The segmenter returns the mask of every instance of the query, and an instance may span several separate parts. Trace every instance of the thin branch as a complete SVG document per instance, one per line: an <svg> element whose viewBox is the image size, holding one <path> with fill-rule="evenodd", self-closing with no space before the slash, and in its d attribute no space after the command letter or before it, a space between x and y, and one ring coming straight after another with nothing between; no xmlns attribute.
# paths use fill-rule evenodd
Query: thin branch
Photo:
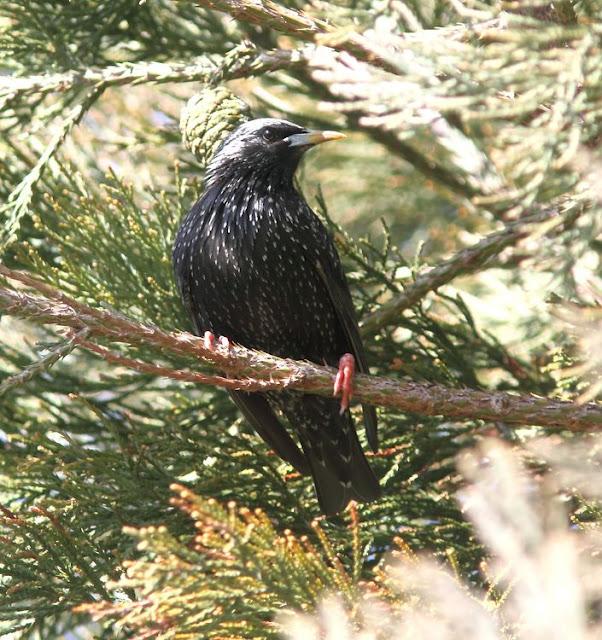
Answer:
<svg viewBox="0 0 602 640"><path fill-rule="evenodd" d="M296 36L301 39L313 41L316 35L327 33L333 29L327 22L312 17L294 9L291 9L275 3L270 0L255 0L251 2L243 0L197 0L197 4L204 8L220 11L228 14L239 20Z"/></svg>
<svg viewBox="0 0 602 640"><path fill-rule="evenodd" d="M0 384L0 396L4 395L7 391L13 388L24 384L36 376L48 371L56 363L67 356L77 347L78 343L89 335L89 331L87 327L83 327L77 334L71 336L67 339L52 347L46 355L30 365L26 367L20 372L5 379Z"/></svg>
<svg viewBox="0 0 602 640"><path fill-rule="evenodd" d="M460 275L472 273L481 269L485 263L508 247L517 243L531 232L531 226L559 215L557 209L550 208L509 224L503 230L490 234L474 245L461 250L435 267L419 274L403 291L381 305L361 322L361 331L363 335L370 335L397 321L400 313L418 302L428 293L436 290Z"/></svg>
<svg viewBox="0 0 602 640"><path fill-rule="evenodd" d="M436 162L410 144L400 139L396 132L374 127L364 127L360 122L361 118L360 114L349 114L348 120L355 129L363 131L377 142L383 145L396 155L402 158L428 179L431 179L447 188L457 195L470 199L480 192L474 189L460 174Z"/></svg>
<svg viewBox="0 0 602 640"><path fill-rule="evenodd" d="M303 61L311 48L301 48L297 50L287 50L277 49L269 51L263 51L254 47L248 42L242 47L236 47L236 56L230 55L219 65L205 57L200 57L189 63L165 62L152 62L124 63L103 68L90 68L83 70L73 70L62 73L21 77L8 76L0 79L0 108L4 102L29 95L45 95L51 93L65 93L69 91L101 86L105 88L130 84L135 85L151 83L159 84L173 82L179 83L196 81L209 83L220 80L228 80L290 67Z"/></svg>
<svg viewBox="0 0 602 640"><path fill-rule="evenodd" d="M90 308L26 274L10 270L0 265L0 274L23 283L45 293L44 297L0 286L0 307L6 312L26 318L38 323L68 326L78 330L88 327L91 337L101 337L130 345L150 347L166 355L201 358L233 377L243 379L238 387L230 379L226 384L249 391L266 389L264 384L276 381L288 388L326 396L331 395L335 372L333 368L281 358L235 345L228 350L212 350L205 347L202 339L184 332L167 333L155 326L140 324L114 312ZM443 415L450 418L502 421L509 425L533 425L577 431L602 430L602 405L591 403L579 405L575 403L524 395L449 388L442 385L407 382L391 379L361 375L357 379L356 400L427 416ZM217 375L215 384L225 387L224 380Z"/></svg>
<svg viewBox="0 0 602 640"><path fill-rule="evenodd" d="M285 7L270 0L195 0L200 7L221 11L241 21L284 33L306 41L313 42L347 52L378 67L394 72L398 69L390 60L389 52L376 50L373 44L361 34L349 29L342 29L323 20L311 16L301 11Z"/></svg>
<svg viewBox="0 0 602 640"><path fill-rule="evenodd" d="M99 356L107 362L118 365L144 373L192 383L219 386L226 389L256 391L260 390L265 391L283 389L290 386L294 381L294 377L272 381L247 379L237 379L205 374L188 370L175 369L168 367L145 362L141 360L127 357L111 351L107 348L84 339L75 340L79 346Z"/></svg>

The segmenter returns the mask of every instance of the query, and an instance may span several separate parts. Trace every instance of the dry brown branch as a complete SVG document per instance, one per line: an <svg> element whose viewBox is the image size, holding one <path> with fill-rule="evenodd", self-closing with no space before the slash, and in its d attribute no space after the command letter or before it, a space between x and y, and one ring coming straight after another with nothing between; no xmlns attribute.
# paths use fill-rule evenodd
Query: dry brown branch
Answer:
<svg viewBox="0 0 602 640"><path fill-rule="evenodd" d="M281 358L235 345L230 349L206 349L202 339L185 332L168 333L155 326L141 324L115 312L90 308L24 273L14 271L0 265L0 274L45 293L41 296L0 286L0 309L38 323L66 326L78 330L88 328L90 338L99 337L122 343L153 348L165 358L174 357L200 358L212 364L234 379L228 379L217 376L194 380L248 391L287 387L326 396L331 395L335 372L333 368ZM450 418L502 421L509 425L533 425L577 431L602 430L602 406L595 403L579 404L533 396L450 388L437 384L408 382L392 379L361 375L357 379L355 397L360 401L427 416L443 415ZM147 363L120 356L108 355L103 347L93 349L103 357L126 366L147 367ZM182 379L181 370L165 365L152 373Z"/></svg>
<svg viewBox="0 0 602 640"><path fill-rule="evenodd" d="M83 348L97 355L108 362L141 372L161 377L165 377L186 382L219 386L228 389L256 391L260 389L264 391L287 387L293 382L295 378L271 381L247 379L240 380L216 375L210 375L188 370L182 370L145 362L139 359L132 358L113 352L105 347L86 340L74 339L76 343Z"/></svg>

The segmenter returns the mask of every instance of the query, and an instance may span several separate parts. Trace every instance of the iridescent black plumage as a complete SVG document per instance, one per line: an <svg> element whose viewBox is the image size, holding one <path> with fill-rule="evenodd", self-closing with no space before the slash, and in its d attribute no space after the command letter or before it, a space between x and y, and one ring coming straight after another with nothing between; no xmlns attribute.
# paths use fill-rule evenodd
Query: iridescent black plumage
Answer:
<svg viewBox="0 0 602 640"><path fill-rule="evenodd" d="M181 296L200 336L207 330L248 347L286 357L336 365L344 352L354 354L360 372L367 368L349 291L337 254L329 234L293 185L293 176L302 155L314 142L325 140L299 126L283 120L259 119L243 124L221 144L208 169L204 193L182 222L173 250L174 269ZM301 472L312 474L321 508L328 514L339 512L351 498L366 502L380 496L380 489L360 447L349 411L340 414L337 400L288 392L267 394L232 392L232 397L252 426L278 454ZM364 406L364 420L370 445L376 449L376 416L373 408ZM274 410L280 410L295 431L301 450L285 429Z"/></svg>

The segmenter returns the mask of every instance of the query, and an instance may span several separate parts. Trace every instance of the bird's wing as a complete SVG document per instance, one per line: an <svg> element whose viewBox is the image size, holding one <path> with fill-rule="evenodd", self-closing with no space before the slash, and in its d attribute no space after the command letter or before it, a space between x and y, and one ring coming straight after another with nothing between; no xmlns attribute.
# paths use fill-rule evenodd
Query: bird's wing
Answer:
<svg viewBox="0 0 602 640"><path fill-rule="evenodd" d="M306 475L311 471L307 459L283 426L265 398L261 394L236 391L229 391L229 394L241 412L254 429L275 452L283 459L291 464L301 475Z"/></svg>
<svg viewBox="0 0 602 640"><path fill-rule="evenodd" d="M256 432L280 457L291 464L301 475L308 475L310 471L309 464L304 454L295 443L270 406L268 402L261 394L235 391L228 391L230 396L245 418ZM196 320L198 314L191 296L186 296L186 291L182 288L182 296L185 306L191 314L197 335L202 335L201 328Z"/></svg>
<svg viewBox="0 0 602 640"><path fill-rule="evenodd" d="M326 261L322 260L317 260L317 270L327 290L357 363L358 370L362 373L369 373L363 343L360 335L354 307L345 279L337 260L331 259ZM369 445L375 453L378 448L376 409L370 405L362 404L365 430Z"/></svg>

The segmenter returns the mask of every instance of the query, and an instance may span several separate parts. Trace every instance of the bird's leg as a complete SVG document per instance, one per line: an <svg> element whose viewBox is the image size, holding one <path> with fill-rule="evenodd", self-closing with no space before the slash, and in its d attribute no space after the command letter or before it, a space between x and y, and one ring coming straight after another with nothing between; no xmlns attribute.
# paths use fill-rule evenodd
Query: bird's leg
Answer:
<svg viewBox="0 0 602 640"><path fill-rule="evenodd" d="M348 409L353 393L353 382L355 374L355 359L352 354L346 353L340 358L339 363L338 372L335 379L333 394L335 396L341 393L340 413L342 414Z"/></svg>
<svg viewBox="0 0 602 640"><path fill-rule="evenodd" d="M210 331L205 331L203 340L205 348L209 350L214 351L216 347L214 334ZM218 341L220 346L227 352L229 352L231 345L230 340L224 336L220 336Z"/></svg>

